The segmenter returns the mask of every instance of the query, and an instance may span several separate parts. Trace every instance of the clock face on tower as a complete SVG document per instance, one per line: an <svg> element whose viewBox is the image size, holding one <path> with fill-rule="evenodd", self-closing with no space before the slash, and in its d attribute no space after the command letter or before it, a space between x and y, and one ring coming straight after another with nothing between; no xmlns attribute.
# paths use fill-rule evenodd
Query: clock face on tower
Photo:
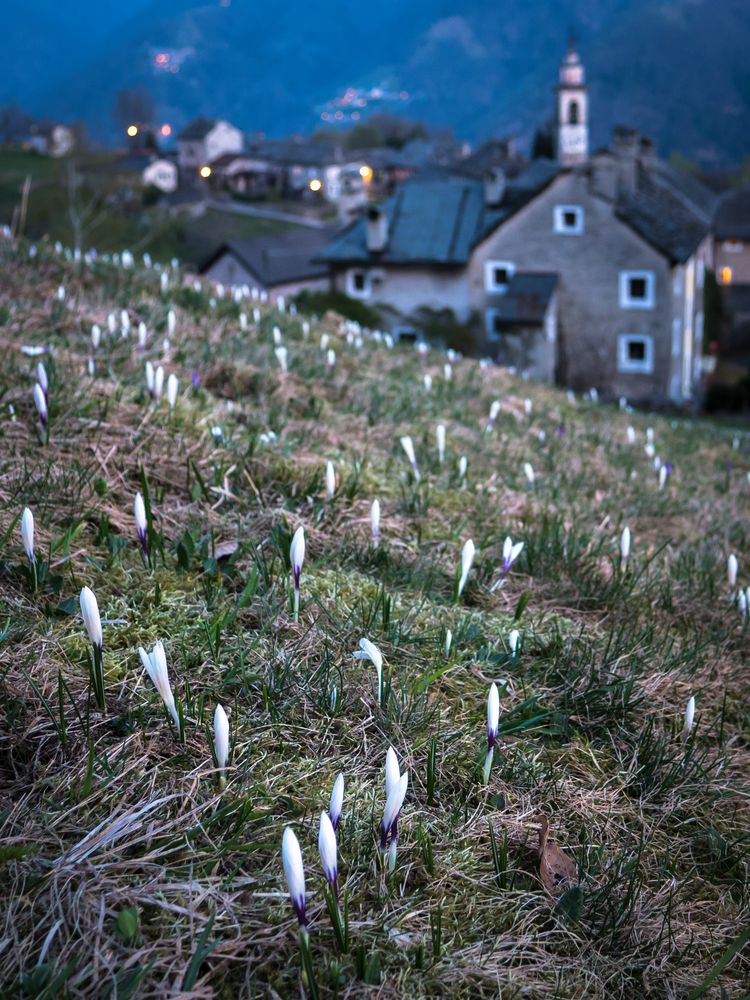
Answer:
<svg viewBox="0 0 750 1000"><path fill-rule="evenodd" d="M559 131L559 157L563 163L580 162L587 158L587 127L580 125L576 126L562 125Z"/></svg>

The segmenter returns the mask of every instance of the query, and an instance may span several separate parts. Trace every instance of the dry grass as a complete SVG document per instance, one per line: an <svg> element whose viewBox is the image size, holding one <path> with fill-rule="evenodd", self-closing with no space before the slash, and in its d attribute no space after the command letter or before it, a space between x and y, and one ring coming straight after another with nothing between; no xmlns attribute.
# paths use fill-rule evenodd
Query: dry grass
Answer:
<svg viewBox="0 0 750 1000"><path fill-rule="evenodd" d="M154 273L68 264L46 247L30 262L27 247L0 247L0 391L0 529L4 612L0 625L0 862L3 870L0 993L13 997L295 996L305 989L280 861L281 831L293 824L305 856L315 975L320 996L589 998L746 997L750 962L742 941L750 908L748 632L726 590L726 557L736 551L744 585L750 563L748 437L700 421L618 413L462 360L446 385L440 357L347 342L331 316L324 319L338 363L327 373L316 322L305 341L298 318L263 308L260 324L241 334L237 306L181 287L162 296ZM323 903L316 823L339 770L347 777L339 865L349 908L351 951L339 955ZM376 852L387 746L410 771L397 869L384 875ZM98 714L89 696L86 643L76 598L84 583L96 592L104 621L107 712ZM182 745L140 665L136 648L162 638L187 721ZM552 840L577 864L578 884L557 899L546 894L539 877L539 815L550 818ZM93 379L86 374L90 323L124 307L151 332L145 357L130 338L104 338ZM175 412L149 403L143 383L143 360L159 361L170 304L179 318L164 366L181 377ZM31 395L35 362L18 351L22 344L50 345L50 442L39 444ZM132 502L144 472L162 548L152 568L144 565L134 540ZM233 744L228 787L220 794L206 733L217 701L228 710ZM503 678L502 738L488 788L481 783L488 684ZM31 593L17 525L24 504L36 513L37 551L50 566L46 585ZM299 623L289 611L288 543L299 523L308 535ZM366 634L386 656L387 698L377 705L373 669L351 655ZM676 470L662 493L643 450L645 427L654 426L657 450ZM479 552L460 606L453 605L454 571L468 536ZM494 590L506 533L526 544L504 587ZM404 432L414 437L423 483L413 484L399 443ZM630 570L620 572L617 540L625 522L634 531ZM369 505L376 495L382 507L381 547L370 547ZM290 373L283 378L272 353L275 324L289 349ZM694 693L698 722L687 743L681 737L683 709ZM449 429L447 463L437 464L434 429L439 420ZM328 458L337 466L338 493L326 502L323 471ZM493 433L483 432L491 400L504 403ZM511 658L507 634L515 626L523 633L520 654ZM522 469L529 460L537 473L537 489L529 493ZM466 489L456 471L462 453L470 460ZM638 444L627 445L627 423L637 427ZM434 376L430 395L421 386L425 370Z"/></svg>

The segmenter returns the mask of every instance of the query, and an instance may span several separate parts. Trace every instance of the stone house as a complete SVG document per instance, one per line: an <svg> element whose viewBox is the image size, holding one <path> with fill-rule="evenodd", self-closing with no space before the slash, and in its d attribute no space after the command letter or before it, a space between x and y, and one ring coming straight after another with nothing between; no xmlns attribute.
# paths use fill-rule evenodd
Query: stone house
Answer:
<svg viewBox="0 0 750 1000"><path fill-rule="evenodd" d="M556 381L579 390L595 387L605 395L646 403L689 403L700 394L702 375L703 298L706 268L713 264L709 230L715 202L709 191L657 159L650 144L631 129L617 129L611 147L588 156L586 88L577 55L569 50L562 65L558 89L558 162L539 160L509 179L500 169L489 170L482 181L452 176L416 178L397 189L393 197L340 234L325 251L335 288L376 307L393 322L417 321L426 314L449 311L464 328L461 349L523 367L534 377Z"/></svg>
<svg viewBox="0 0 750 1000"><path fill-rule="evenodd" d="M245 144L245 137L243 132L226 121L218 119L199 117L187 125L177 136L178 162L179 167L188 173L195 172L208 165L224 153L241 153Z"/></svg>
<svg viewBox="0 0 750 1000"><path fill-rule="evenodd" d="M200 273L211 280L229 287L245 286L267 292L272 300L281 296L288 298L307 290L326 290L329 286L328 271L326 266L316 259L331 239L332 230L327 228L295 227L276 233L252 238L235 240L222 244L200 268Z"/></svg>

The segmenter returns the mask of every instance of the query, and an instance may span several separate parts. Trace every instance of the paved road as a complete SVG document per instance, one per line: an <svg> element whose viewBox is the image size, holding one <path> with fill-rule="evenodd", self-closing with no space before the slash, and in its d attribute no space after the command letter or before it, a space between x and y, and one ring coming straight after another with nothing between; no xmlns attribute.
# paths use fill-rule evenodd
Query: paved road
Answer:
<svg viewBox="0 0 750 1000"><path fill-rule="evenodd" d="M269 208L263 208L235 201L211 199L207 203L208 207L215 210L236 214L276 220L317 229L325 228L331 223L326 223L317 219Z"/></svg>

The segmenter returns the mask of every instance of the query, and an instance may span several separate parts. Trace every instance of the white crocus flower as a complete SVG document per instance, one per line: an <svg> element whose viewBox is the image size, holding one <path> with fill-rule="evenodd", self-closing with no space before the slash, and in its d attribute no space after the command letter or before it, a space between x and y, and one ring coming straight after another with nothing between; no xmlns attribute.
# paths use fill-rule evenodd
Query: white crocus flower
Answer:
<svg viewBox="0 0 750 1000"><path fill-rule="evenodd" d="M390 847L388 851L389 869L394 870L396 861L398 834L398 820L404 801L408 785L408 771L400 775L398 762L393 748L389 748L386 758L385 778L386 792L386 801L380 827L381 849L384 853L388 845L388 840L390 836Z"/></svg>
<svg viewBox="0 0 750 1000"><path fill-rule="evenodd" d="M154 381L153 394L156 401L159 402L162 396L164 379L164 369L160 364L156 369L154 375Z"/></svg>
<svg viewBox="0 0 750 1000"><path fill-rule="evenodd" d="M627 438L628 444L633 445L636 439L636 434L635 430L633 426L627 426Z"/></svg>
<svg viewBox="0 0 750 1000"><path fill-rule="evenodd" d="M401 437L400 442L412 469L413 474L416 481L419 482L420 478L419 472L417 467L415 451L411 436L406 435Z"/></svg>
<svg viewBox="0 0 750 1000"><path fill-rule="evenodd" d="M286 373L288 370L288 349L284 346L277 346L274 351L277 360L282 373Z"/></svg>
<svg viewBox="0 0 750 1000"><path fill-rule="evenodd" d="M95 595L87 586L81 589L80 598L80 606L83 619L91 644L101 651L103 644L103 637L99 610L97 601Z"/></svg>
<svg viewBox="0 0 750 1000"><path fill-rule="evenodd" d="M370 512L370 521L373 544L374 549L378 547L379 543L380 511L380 504L377 498L372 501Z"/></svg>
<svg viewBox="0 0 750 1000"><path fill-rule="evenodd" d="M534 470L532 466L529 462L525 462L523 468L525 474L531 488L533 489L535 485L535 474Z"/></svg>
<svg viewBox="0 0 750 1000"><path fill-rule="evenodd" d="M326 464L325 480L326 486L326 493L329 500L333 499L336 488L336 480L335 471L333 463L329 460Z"/></svg>
<svg viewBox="0 0 750 1000"><path fill-rule="evenodd" d="M177 399L179 384L177 376L173 373L171 373L168 378L167 383L167 399L170 409L174 409Z"/></svg>
<svg viewBox="0 0 750 1000"><path fill-rule="evenodd" d="M694 722L695 711L696 705L694 696L691 696L686 706L684 717L683 738L687 739L692 729Z"/></svg>
<svg viewBox="0 0 750 1000"><path fill-rule="evenodd" d="M476 550L472 539L468 539L463 545L461 557L461 568L457 588L456 599L460 598L464 588L473 564Z"/></svg>
<svg viewBox="0 0 750 1000"><path fill-rule="evenodd" d="M517 653L520 637L520 632L517 628L510 631L508 638L511 655L515 658Z"/></svg>
<svg viewBox="0 0 750 1000"><path fill-rule="evenodd" d="M621 561L623 568L626 566L629 556L631 548L631 532L629 527L625 526L622 531L620 541L620 549Z"/></svg>
<svg viewBox="0 0 750 1000"><path fill-rule="evenodd" d="M176 315L174 309L169 309L167 319L167 324L168 336L171 337L173 336L176 328Z"/></svg>
<svg viewBox="0 0 750 1000"><path fill-rule="evenodd" d="M343 805L344 791L344 776L341 772L337 777L334 783L330 798L328 811L332 826L334 831L336 831L341 817Z"/></svg>
<svg viewBox="0 0 750 1000"><path fill-rule="evenodd" d="M484 783L488 784L494 753L494 749L497 739L499 724L499 692L496 684L492 683L488 696L487 709L487 751L484 768Z"/></svg>
<svg viewBox="0 0 750 1000"><path fill-rule="evenodd" d="M305 877L303 861L300 846L296 836L291 828L287 827L284 831L282 839L282 861L288 887L291 902L301 928L305 927L306 923L305 906Z"/></svg>
<svg viewBox="0 0 750 1000"><path fill-rule="evenodd" d="M369 659L375 667L377 675L377 696L378 704L381 704L382 692L383 657L378 647L367 638L362 638L359 643L360 649L353 654L354 658L359 659Z"/></svg>
<svg viewBox="0 0 750 1000"><path fill-rule="evenodd" d="M135 494L134 503L134 514L136 529L136 533L144 553L147 551L147 538L148 528L147 519L144 501L140 492Z"/></svg>
<svg viewBox="0 0 750 1000"><path fill-rule="evenodd" d="M48 417L47 401L42 386L38 383L36 383L33 390L33 398L41 423L43 427L47 425Z"/></svg>
<svg viewBox="0 0 750 1000"><path fill-rule="evenodd" d="M162 641L157 641L149 654L142 646L138 650L142 663L176 725L179 730L180 727L179 716L177 710L174 697L169 680L167 662L164 647Z"/></svg>
<svg viewBox="0 0 750 1000"><path fill-rule="evenodd" d="M97 324L93 324L91 331L91 341L93 349L96 350L99 348L101 340L101 327Z"/></svg>
<svg viewBox="0 0 750 1000"><path fill-rule="evenodd" d="M459 477L463 484L467 476L468 465L468 460L466 455L462 455L459 460L458 467Z"/></svg>
<svg viewBox="0 0 750 1000"><path fill-rule="evenodd" d="M48 398L49 392L49 385L47 373L44 364L40 361L37 365L37 380L43 391L46 399Z"/></svg>
<svg viewBox="0 0 750 1000"><path fill-rule="evenodd" d="M438 452L439 463L442 464L444 460L446 441L446 429L444 424L438 424L436 428L436 436Z"/></svg>
<svg viewBox="0 0 750 1000"><path fill-rule="evenodd" d="M527 397L524 401L524 410L526 415L529 416L531 415L533 407L532 400Z"/></svg>
<svg viewBox="0 0 750 1000"><path fill-rule="evenodd" d="M224 709L221 704L217 704L214 715L214 748L217 764L222 773L221 778L222 784L225 780L224 773L227 765L229 754L229 723Z"/></svg>
<svg viewBox="0 0 750 1000"><path fill-rule="evenodd" d="M444 643L444 653L446 658L450 656L452 645L453 640L452 631L450 628L446 628L445 638Z"/></svg>
<svg viewBox="0 0 750 1000"><path fill-rule="evenodd" d="M305 557L305 539L304 530L301 525L296 530L291 543L290 550L290 560L292 568L294 588L294 614L295 622L298 618L299 610L300 579Z"/></svg>
<svg viewBox="0 0 750 1000"><path fill-rule="evenodd" d="M451 363L445 363L443 367L444 378L446 382L450 383L452 381L453 371Z"/></svg>
<svg viewBox="0 0 750 1000"><path fill-rule="evenodd" d="M33 513L27 506L22 513L21 524L21 534L23 547L30 563L34 564L36 561L34 550L34 520Z"/></svg>
<svg viewBox="0 0 750 1000"><path fill-rule="evenodd" d="M147 361L145 365L145 375L147 390L152 397L154 396L155 382L155 376L154 367L151 361Z"/></svg>
<svg viewBox="0 0 750 1000"><path fill-rule="evenodd" d="M320 814L318 845L321 862L326 880L335 892L338 872L337 863L337 844L335 831L328 813L324 811Z"/></svg>
<svg viewBox="0 0 750 1000"><path fill-rule="evenodd" d="M727 563L727 575L729 590L733 592L736 586L738 571L738 561L736 556L733 552L728 558Z"/></svg>
<svg viewBox="0 0 750 1000"><path fill-rule="evenodd" d="M501 408L501 404L499 400L494 400L491 404L486 429L486 433L490 433L493 427Z"/></svg>

